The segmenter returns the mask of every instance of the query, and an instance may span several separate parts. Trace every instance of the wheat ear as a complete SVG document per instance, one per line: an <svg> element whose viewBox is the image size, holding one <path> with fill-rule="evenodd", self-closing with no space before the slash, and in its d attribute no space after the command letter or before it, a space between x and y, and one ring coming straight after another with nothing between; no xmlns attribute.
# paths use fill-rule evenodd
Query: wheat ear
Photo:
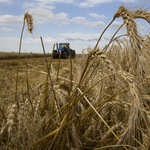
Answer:
<svg viewBox="0 0 150 150"><path fill-rule="evenodd" d="M33 29L33 19L32 15L31 15L27 13L24 15L24 18L26 21L28 28L29 33L32 33Z"/></svg>

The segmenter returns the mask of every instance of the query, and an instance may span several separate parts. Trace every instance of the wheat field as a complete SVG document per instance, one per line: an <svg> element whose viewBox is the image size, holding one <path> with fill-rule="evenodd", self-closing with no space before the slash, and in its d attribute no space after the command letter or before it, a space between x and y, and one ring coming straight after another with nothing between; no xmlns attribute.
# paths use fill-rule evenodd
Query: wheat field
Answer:
<svg viewBox="0 0 150 150"><path fill-rule="evenodd" d="M87 54L77 55L76 59L61 60L63 59L54 60L50 57L39 58L40 64L36 66L36 62L26 59L21 59L15 60L15 69L12 68L13 73L7 74L10 68L6 71L5 66L3 69L4 74L2 79L5 83L1 89L1 95L5 95L1 100L0 146L2 150L10 149L23 150L29 149L32 150L60 150L97 150L101 149L106 150L146 150L150 149L149 140L150 142L150 64L150 37L148 33L142 35L138 29L137 19L144 19L149 26L150 20L150 12L141 5L134 8L128 8L121 5L114 15L113 19L100 36L94 48L86 48ZM97 47L104 33L111 25L115 19L120 17L124 20L121 25L112 37L107 45L103 48ZM32 18L29 14L25 14L23 26L23 30L26 20L29 27L29 32L32 33ZM128 34L116 36L118 32L125 25ZM18 57L21 52L22 30ZM119 40L121 36L125 40ZM43 51L44 52L44 44Z"/></svg>

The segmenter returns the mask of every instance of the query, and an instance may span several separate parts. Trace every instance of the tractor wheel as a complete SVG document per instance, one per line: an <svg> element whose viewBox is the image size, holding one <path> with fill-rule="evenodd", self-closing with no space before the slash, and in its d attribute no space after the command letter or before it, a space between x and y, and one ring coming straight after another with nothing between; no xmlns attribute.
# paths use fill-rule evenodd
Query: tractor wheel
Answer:
<svg viewBox="0 0 150 150"><path fill-rule="evenodd" d="M63 59L68 59L68 53L69 52L65 51L63 53Z"/></svg>
<svg viewBox="0 0 150 150"><path fill-rule="evenodd" d="M76 55L75 50L72 50L72 58L74 59Z"/></svg>
<svg viewBox="0 0 150 150"><path fill-rule="evenodd" d="M53 54L53 59L57 59L58 57L57 56L57 52L54 51Z"/></svg>

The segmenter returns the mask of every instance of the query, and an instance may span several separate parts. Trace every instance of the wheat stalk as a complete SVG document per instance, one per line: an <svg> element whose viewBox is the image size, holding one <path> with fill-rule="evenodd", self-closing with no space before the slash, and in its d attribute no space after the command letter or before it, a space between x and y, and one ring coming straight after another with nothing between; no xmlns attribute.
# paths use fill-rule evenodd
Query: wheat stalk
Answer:
<svg viewBox="0 0 150 150"><path fill-rule="evenodd" d="M29 33L32 33L33 27L33 19L31 14L30 16L27 12L24 16L24 18L22 30L21 34L19 47L18 60L17 69L16 84L15 99L15 100L17 104L19 110L19 105L17 101L17 95L18 81L18 74L19 68L20 56L21 48L23 33L25 25L25 21L26 19Z"/></svg>

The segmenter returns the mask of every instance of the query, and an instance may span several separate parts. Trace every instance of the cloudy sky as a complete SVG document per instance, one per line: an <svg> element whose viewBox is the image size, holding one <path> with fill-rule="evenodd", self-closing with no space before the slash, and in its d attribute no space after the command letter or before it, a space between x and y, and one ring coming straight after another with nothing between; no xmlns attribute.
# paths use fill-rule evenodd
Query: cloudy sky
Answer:
<svg viewBox="0 0 150 150"><path fill-rule="evenodd" d="M126 6L135 6L141 3L142 0L84 0L24 0L0 0L0 52L18 52L20 36L23 24L24 14L27 12L33 15L34 23L34 27L33 34L29 34L26 26L24 31L21 52L35 52L40 53L42 52L42 48L40 40L40 36L42 36L45 47L46 52L51 52L54 43L58 42L69 42L72 49L76 49L77 53L81 53L83 49L89 46L93 47L96 43L98 38L106 26L112 19L115 12L116 12L120 5L124 4ZM121 25L123 19L119 18L115 20L115 21L107 31L104 36L99 46L104 46L109 40L118 27ZM124 28L118 34L125 32Z"/></svg>

